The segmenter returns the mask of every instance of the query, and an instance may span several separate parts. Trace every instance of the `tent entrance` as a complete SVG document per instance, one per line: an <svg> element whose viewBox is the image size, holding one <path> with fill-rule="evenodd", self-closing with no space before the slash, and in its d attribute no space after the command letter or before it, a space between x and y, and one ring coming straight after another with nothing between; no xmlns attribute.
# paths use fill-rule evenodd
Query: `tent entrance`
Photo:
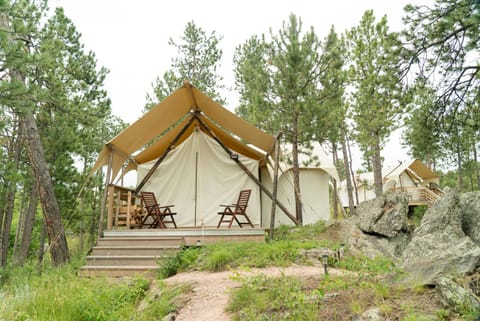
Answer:
<svg viewBox="0 0 480 321"><path fill-rule="evenodd" d="M260 224L260 189L231 158L223 150L214 139L199 130L195 130L190 137L170 152L152 173L141 189L154 192L161 205L174 205L177 213L176 221L179 226L199 227L204 226L215 226L218 222L218 212L221 204L231 204L236 198L240 190L251 189L252 193L247 213L255 224ZM239 159L248 169L252 173L258 173L259 161L238 154ZM137 180L141 182L158 160L137 166Z"/></svg>

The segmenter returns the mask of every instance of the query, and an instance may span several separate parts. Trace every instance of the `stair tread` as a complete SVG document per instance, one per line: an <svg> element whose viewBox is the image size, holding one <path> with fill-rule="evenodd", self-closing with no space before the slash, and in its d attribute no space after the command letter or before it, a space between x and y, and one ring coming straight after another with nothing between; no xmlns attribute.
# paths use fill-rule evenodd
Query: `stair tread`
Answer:
<svg viewBox="0 0 480 321"><path fill-rule="evenodd" d="M151 245L153 246L147 245L96 245L98 246L94 246L94 248L101 249L106 249L110 248L117 249L131 249L129 248L138 249L179 249L182 247L179 245Z"/></svg>
<svg viewBox="0 0 480 321"><path fill-rule="evenodd" d="M88 258L86 259L93 258L107 259L111 259L122 258L120 259L128 258L132 258L136 259L141 258L148 258L161 257L165 257L168 255L91 255L86 257Z"/></svg>
<svg viewBox="0 0 480 321"><path fill-rule="evenodd" d="M146 269L157 269L160 267L158 266L137 266L139 265L133 266L125 266L121 265L123 266L83 266L79 269L82 270L88 270L86 269L96 270L109 269L114 270L123 269L127 270Z"/></svg>

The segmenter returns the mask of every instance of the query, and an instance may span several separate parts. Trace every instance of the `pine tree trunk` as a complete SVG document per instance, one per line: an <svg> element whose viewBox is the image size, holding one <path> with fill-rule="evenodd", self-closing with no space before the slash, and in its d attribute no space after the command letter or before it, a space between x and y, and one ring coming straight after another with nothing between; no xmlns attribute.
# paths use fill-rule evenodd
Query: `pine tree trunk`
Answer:
<svg viewBox="0 0 480 321"><path fill-rule="evenodd" d="M478 166L478 157L476 147L474 142L473 147L474 165L474 170L477 182L477 189L480 189L480 174Z"/></svg>
<svg viewBox="0 0 480 321"><path fill-rule="evenodd" d="M42 221L41 228L41 230L39 238L39 247L37 255L37 260L39 268L41 269L41 264L42 266L45 250L45 245L46 231L46 227L45 222Z"/></svg>
<svg viewBox="0 0 480 321"><path fill-rule="evenodd" d="M27 141L27 147L30 161L34 175L36 184L41 202L43 214L45 220L46 232L48 236L50 252L52 259L53 266L59 266L69 262L69 253L64 228L61 219L60 209L57 202L54 192L53 185L48 167L46 163L42 146L35 120L31 112L26 112L23 116L23 120L24 130Z"/></svg>
<svg viewBox="0 0 480 321"><path fill-rule="evenodd" d="M10 234L13 216L14 206L15 202L16 188L16 182L14 181L6 184L6 188L7 194L5 206L5 211L3 214L3 223L0 227L1 232L2 230L0 252L1 250L0 261L0 266L4 268L7 264ZM22 145L21 142L21 135L20 130L16 136L12 138L11 146L13 147L11 152L12 156L12 161L15 165L14 167L17 171L20 158Z"/></svg>
<svg viewBox="0 0 480 321"><path fill-rule="evenodd" d="M32 185L30 192L30 196L28 208L25 214L25 218L22 236L21 239L20 248L16 259L19 266L23 266L28 256L28 253L30 249L33 229L35 222L36 212L38 201L38 195L36 187Z"/></svg>
<svg viewBox="0 0 480 321"><path fill-rule="evenodd" d="M355 208L353 194L352 177L350 160L348 151L347 147L347 143L346 134L343 134L341 144L342 144L342 148L344 163L344 167L346 175L347 191L350 215L355 215Z"/></svg>
<svg viewBox="0 0 480 321"><path fill-rule="evenodd" d="M294 113L292 126L293 130L292 149L293 170L294 178L294 183L295 205L295 212L297 221L299 225L303 225L302 203L300 187L300 176L298 154L298 114Z"/></svg>
<svg viewBox="0 0 480 321"><path fill-rule="evenodd" d="M461 192L463 189L463 168L461 152L459 145L458 143L457 145L457 187Z"/></svg>
<svg viewBox="0 0 480 321"><path fill-rule="evenodd" d="M337 182L335 178L332 178L333 184L333 215L334 219L338 219L338 209L337 188ZM335 167L338 161L337 150L336 145L334 142L332 145L332 151L333 163Z"/></svg>
<svg viewBox="0 0 480 321"><path fill-rule="evenodd" d="M348 152L348 158L349 172L351 176L351 180L353 188L353 190L355 193L356 204L359 204L358 187L357 189L356 181L352 165L352 157L350 145L349 140L347 134L346 136L346 133L344 137L346 141L346 145Z"/></svg>
<svg viewBox="0 0 480 321"><path fill-rule="evenodd" d="M382 167L382 163L380 149L380 145L378 141L375 147L374 145L374 153L372 158L373 162L374 182L375 189L375 193L377 198L382 196L383 194L383 186Z"/></svg>

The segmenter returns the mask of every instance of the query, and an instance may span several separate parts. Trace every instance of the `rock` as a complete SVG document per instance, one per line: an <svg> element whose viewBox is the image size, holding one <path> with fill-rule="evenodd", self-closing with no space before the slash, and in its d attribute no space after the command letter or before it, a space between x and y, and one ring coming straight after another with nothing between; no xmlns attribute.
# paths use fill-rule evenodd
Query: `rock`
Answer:
<svg viewBox="0 0 480 321"><path fill-rule="evenodd" d="M408 233L404 232L397 234L395 237L389 238L372 234L365 234L358 226L358 217L353 217L340 223L341 234L345 236L345 242L351 255L364 255L371 258L378 256L384 256L392 258L400 258L402 253L408 242L410 237Z"/></svg>
<svg viewBox="0 0 480 321"><path fill-rule="evenodd" d="M395 193L390 193L381 197L361 203L358 207L356 211L358 219L358 227L366 233L379 235L391 238L406 230L407 224L408 202L405 194Z"/></svg>
<svg viewBox="0 0 480 321"><path fill-rule="evenodd" d="M436 288L443 300L445 304L449 306L458 311L464 309L480 310L480 299L471 292L466 289L457 283L449 277L438 277L435 281Z"/></svg>
<svg viewBox="0 0 480 321"><path fill-rule="evenodd" d="M303 261L307 261L314 265L319 264L319 262L321 262L323 254L324 255L326 255L334 259L336 258L336 252L330 249L326 248L315 248L313 249L309 249L307 250L303 249L299 251L298 256L298 260Z"/></svg>
<svg viewBox="0 0 480 321"><path fill-rule="evenodd" d="M168 314L164 317L163 317L161 321L175 321L177 314L178 313L173 312Z"/></svg>
<svg viewBox="0 0 480 321"><path fill-rule="evenodd" d="M442 275L455 274L463 275L474 270L476 266L480 264L480 247L473 242L463 231L461 210L459 204L459 198L456 191L452 191L439 200L435 206L426 211L420 225L414 232L411 240L405 249L402 256L403 261L402 268L409 273L405 281L426 284L431 284L434 279Z"/></svg>
<svg viewBox="0 0 480 321"><path fill-rule="evenodd" d="M351 319L354 321L381 321L385 320L383 312L378 308L376 307L372 307L365 311L359 316L360 315L356 315Z"/></svg>
<svg viewBox="0 0 480 321"><path fill-rule="evenodd" d="M464 233L472 239L476 244L480 246L480 190L475 192L465 193L460 196L460 205L462 213L462 226Z"/></svg>

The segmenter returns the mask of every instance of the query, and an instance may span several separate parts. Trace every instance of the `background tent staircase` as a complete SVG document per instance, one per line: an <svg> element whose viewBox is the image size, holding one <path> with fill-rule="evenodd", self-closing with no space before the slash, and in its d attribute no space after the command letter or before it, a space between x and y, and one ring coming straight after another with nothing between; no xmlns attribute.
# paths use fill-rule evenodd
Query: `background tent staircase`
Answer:
<svg viewBox="0 0 480 321"><path fill-rule="evenodd" d="M138 274L155 277L159 267L158 261L178 253L185 243L183 237L165 236L146 236L142 237L134 236L113 236L109 235L99 239L97 245L92 248L90 255L88 255L86 265L79 269L78 275L83 277L96 276L116 277L131 276Z"/></svg>

